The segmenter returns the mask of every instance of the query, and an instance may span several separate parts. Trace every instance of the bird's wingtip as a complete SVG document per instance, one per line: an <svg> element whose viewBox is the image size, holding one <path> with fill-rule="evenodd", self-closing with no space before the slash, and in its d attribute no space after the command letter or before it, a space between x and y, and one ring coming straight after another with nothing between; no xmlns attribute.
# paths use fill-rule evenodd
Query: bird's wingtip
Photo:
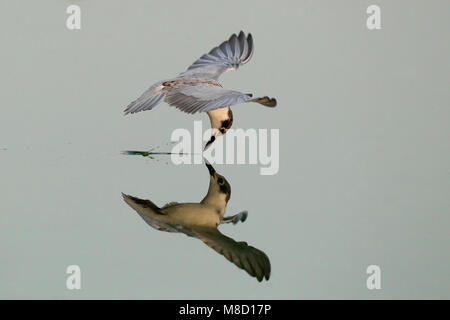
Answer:
<svg viewBox="0 0 450 320"><path fill-rule="evenodd" d="M244 211L242 217L241 218L241 222L245 222L248 216L248 211Z"/></svg>
<svg viewBox="0 0 450 320"><path fill-rule="evenodd" d="M276 107L277 106L277 102L276 98L272 98L273 102L273 107Z"/></svg>

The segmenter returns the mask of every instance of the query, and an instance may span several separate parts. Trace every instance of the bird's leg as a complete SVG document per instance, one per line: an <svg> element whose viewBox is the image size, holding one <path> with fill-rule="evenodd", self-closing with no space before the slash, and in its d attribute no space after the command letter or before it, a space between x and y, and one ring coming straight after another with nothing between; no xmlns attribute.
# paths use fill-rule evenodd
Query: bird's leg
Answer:
<svg viewBox="0 0 450 320"><path fill-rule="evenodd" d="M237 224L239 221L244 222L246 219L248 215L248 211L245 210L237 214L232 216L224 217L221 223L230 223Z"/></svg>

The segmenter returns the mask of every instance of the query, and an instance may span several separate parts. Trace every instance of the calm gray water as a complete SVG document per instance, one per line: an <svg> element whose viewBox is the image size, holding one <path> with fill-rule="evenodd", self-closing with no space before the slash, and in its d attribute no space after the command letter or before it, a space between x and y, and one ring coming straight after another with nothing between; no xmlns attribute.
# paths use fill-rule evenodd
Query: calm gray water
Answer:
<svg viewBox="0 0 450 320"><path fill-rule="evenodd" d="M449 248L450 178L450 68L449 57L450 3L442 1L375 1L381 8L382 29L371 32L366 28L366 7L374 2L288 1L279 4L272 1L199 1L198 8L190 3L104 0L88 1L0 1L0 201L0 298L124 299L209 298L289 299L352 298L450 298L450 252ZM208 172L204 165L173 165L168 157L147 158L121 155L121 150L169 150L170 135L175 128L193 129L193 120L202 120L205 128L210 124L206 114L188 116L164 104L151 111L123 117L123 108L151 84L184 71L195 59L241 29L254 35L255 53L249 64L220 78L224 87L276 97L279 105L273 110L249 104L234 106L235 128L275 128L280 130L280 171L274 176L261 176L256 165L214 165L227 178L233 188L227 214L248 210L250 215L245 223L221 226L221 232L266 251L272 263L271 280L259 283L196 239L152 230L121 198L121 191L162 205L170 201L200 201L208 189ZM82 28L71 32L65 25L67 6L75 2L81 6ZM81 267L82 290L66 289L66 267L74 264ZM381 290L366 289L366 267L377 264L381 269Z"/></svg>

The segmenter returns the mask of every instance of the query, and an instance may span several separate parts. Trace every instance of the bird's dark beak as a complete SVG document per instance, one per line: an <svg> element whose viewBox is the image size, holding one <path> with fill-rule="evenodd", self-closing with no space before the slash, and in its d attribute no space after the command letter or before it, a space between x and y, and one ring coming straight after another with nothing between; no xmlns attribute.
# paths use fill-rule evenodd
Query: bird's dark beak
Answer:
<svg viewBox="0 0 450 320"><path fill-rule="evenodd" d="M215 170L212 166L212 165L207 162L205 162L206 165L208 169L211 176L212 176L214 175L216 171Z"/></svg>
<svg viewBox="0 0 450 320"><path fill-rule="evenodd" d="M214 134L206 144L203 151L204 151L215 141L216 137L215 138Z"/></svg>

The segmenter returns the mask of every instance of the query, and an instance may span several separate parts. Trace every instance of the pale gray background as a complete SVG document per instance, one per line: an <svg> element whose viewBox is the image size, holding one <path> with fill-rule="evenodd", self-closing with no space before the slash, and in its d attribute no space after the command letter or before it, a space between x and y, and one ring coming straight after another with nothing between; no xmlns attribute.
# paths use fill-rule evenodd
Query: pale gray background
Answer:
<svg viewBox="0 0 450 320"><path fill-rule="evenodd" d="M0 199L0 298L195 298L371 298L450 298L449 210L450 206L450 129L449 58L450 2L444 1L271 1L0 1ZM153 111L123 118L122 109L153 82L178 74L198 57L242 29L255 35L255 53L251 61L237 72L228 73L221 79L225 87L278 98L278 109L270 110L253 105L235 106L235 128L280 128L280 172L274 176L260 176L258 166L221 165L215 168L229 179L233 190L228 213L249 209L249 219L242 225L221 227L222 232L264 250L271 259L273 270L270 282L259 283L197 240L152 230L121 200L121 191L157 202L201 200L207 188L208 174L203 165L179 166L119 154L124 149L144 150L158 145L164 151L173 128L192 128L194 119L210 124L206 115L187 116L163 103ZM66 266L77 263L82 269L82 290L76 292L65 289ZM76 2L82 7L82 31L66 30L66 6ZM366 7L374 2L382 8L382 31L369 31L366 27ZM370 263L382 266L382 290L367 291L365 270Z"/></svg>

